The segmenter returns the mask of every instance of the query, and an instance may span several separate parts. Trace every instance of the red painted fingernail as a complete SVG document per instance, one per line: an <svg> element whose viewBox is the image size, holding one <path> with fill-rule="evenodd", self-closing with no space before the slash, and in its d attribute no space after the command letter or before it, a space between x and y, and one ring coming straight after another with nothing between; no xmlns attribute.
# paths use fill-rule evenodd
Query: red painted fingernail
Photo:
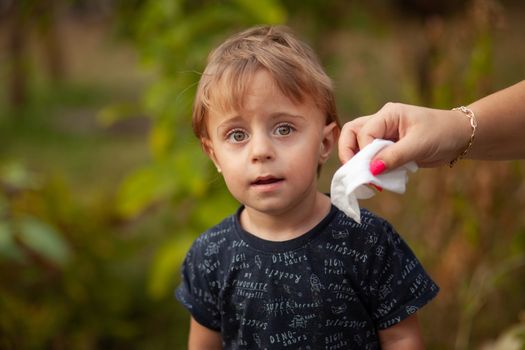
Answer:
<svg viewBox="0 0 525 350"><path fill-rule="evenodd" d="M385 164L382 160L376 159L377 160L373 160L370 164L370 168L369 168L373 176L374 175L375 176L380 174L386 169L386 165Z"/></svg>
<svg viewBox="0 0 525 350"><path fill-rule="evenodd" d="M383 188L379 186L372 183L368 183L368 185L374 187L377 191L382 192L383 190Z"/></svg>

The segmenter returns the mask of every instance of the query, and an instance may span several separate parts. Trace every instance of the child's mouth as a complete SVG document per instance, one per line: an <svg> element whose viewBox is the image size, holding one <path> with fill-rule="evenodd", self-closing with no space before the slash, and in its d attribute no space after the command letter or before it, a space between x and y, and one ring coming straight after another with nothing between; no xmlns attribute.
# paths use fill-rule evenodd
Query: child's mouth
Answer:
<svg viewBox="0 0 525 350"><path fill-rule="evenodd" d="M279 182L283 180L282 178L278 178L269 176L265 176L267 177L263 177L257 178L253 183L252 181L252 185L266 185L275 183Z"/></svg>

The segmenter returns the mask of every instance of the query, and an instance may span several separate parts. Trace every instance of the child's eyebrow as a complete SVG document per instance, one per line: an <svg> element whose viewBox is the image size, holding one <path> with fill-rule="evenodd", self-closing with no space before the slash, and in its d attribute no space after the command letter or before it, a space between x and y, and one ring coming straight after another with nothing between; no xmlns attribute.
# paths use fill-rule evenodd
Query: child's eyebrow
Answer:
<svg viewBox="0 0 525 350"><path fill-rule="evenodd" d="M231 125L238 124L238 123L243 121L243 118L239 115L235 115L231 117L219 123L219 124L217 127L217 132L220 133L222 129L227 129L231 127Z"/></svg>
<svg viewBox="0 0 525 350"><path fill-rule="evenodd" d="M270 118L272 119L287 118L297 119L306 120L306 119L304 116L286 112L277 112L270 114Z"/></svg>

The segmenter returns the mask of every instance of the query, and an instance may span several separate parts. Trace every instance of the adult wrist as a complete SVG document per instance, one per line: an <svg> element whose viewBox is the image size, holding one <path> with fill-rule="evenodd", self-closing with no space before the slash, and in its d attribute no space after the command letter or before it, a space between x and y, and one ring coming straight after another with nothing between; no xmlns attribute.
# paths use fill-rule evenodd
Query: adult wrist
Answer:
<svg viewBox="0 0 525 350"><path fill-rule="evenodd" d="M471 130L470 136L466 145L462 149L462 150L455 158L450 161L449 166L451 168L461 159L462 159L467 155L470 150L475 139L478 124L476 116L474 112L470 108L464 106L460 106L452 109L452 110L461 112L469 121Z"/></svg>

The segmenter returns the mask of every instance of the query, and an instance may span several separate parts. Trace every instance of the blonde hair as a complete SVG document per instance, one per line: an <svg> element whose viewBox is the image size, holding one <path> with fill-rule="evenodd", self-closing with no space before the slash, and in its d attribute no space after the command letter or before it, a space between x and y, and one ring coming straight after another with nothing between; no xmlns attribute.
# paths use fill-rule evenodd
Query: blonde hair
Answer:
<svg viewBox="0 0 525 350"><path fill-rule="evenodd" d="M311 98L317 107L326 114L326 125L334 121L340 127L331 80L323 70L313 50L306 44L297 39L286 26L257 26L237 34L230 38L209 54L207 66L200 79L193 108L192 123L195 135L200 139L208 137L206 122L207 116L212 108L218 108L223 111L241 109L250 80L258 70L265 69L272 77L283 94L296 103L302 103L307 98Z"/></svg>

